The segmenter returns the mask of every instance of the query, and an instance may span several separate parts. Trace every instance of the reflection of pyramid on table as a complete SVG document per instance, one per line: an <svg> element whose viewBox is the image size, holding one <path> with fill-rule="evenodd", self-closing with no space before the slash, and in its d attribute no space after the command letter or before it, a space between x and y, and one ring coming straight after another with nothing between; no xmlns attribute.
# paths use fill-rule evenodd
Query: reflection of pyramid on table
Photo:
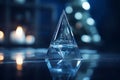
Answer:
<svg viewBox="0 0 120 80"><path fill-rule="evenodd" d="M62 16L61 14L60 20L58 24L57 28L54 35L49 47L48 52L49 53L47 53L49 58L56 59L60 58L58 59L65 58L78 58L79 56L79 50L73 35L72 30L68 22L65 12L63 10Z"/></svg>

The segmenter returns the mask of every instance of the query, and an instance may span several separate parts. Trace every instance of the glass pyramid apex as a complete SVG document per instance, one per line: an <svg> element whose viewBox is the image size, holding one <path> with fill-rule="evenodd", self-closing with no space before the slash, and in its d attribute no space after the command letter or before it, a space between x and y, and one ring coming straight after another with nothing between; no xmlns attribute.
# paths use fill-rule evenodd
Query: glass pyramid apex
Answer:
<svg viewBox="0 0 120 80"><path fill-rule="evenodd" d="M67 17L65 13L65 12L64 10L61 16L56 30L54 34L51 42L47 53L48 57L53 59L57 59L60 58L58 59L69 58L76 58L80 56L78 56L79 54L78 50L79 52L79 50L73 35L71 27L69 24Z"/></svg>
<svg viewBox="0 0 120 80"><path fill-rule="evenodd" d="M65 13L65 12L64 10L60 18L57 29L56 28L55 36L54 34L52 42L57 41L61 41L61 43L64 42L66 42L66 40L68 44L68 42L71 43L71 42L75 43L74 37L72 31L72 30L69 24L67 17Z"/></svg>

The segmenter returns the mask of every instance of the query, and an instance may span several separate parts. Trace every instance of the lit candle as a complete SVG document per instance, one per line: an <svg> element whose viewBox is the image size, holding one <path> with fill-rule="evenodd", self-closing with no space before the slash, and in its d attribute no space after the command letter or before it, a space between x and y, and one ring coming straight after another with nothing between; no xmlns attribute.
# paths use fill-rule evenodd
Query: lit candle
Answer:
<svg viewBox="0 0 120 80"><path fill-rule="evenodd" d="M0 41L1 43L4 39L4 35L3 31L0 31Z"/></svg>
<svg viewBox="0 0 120 80"><path fill-rule="evenodd" d="M18 26L16 30L17 31L12 31L10 35L10 38L13 43L24 44L25 42L25 34L21 26Z"/></svg>
<svg viewBox="0 0 120 80"><path fill-rule="evenodd" d="M27 35L26 38L26 44L31 45L32 43L33 45L35 41L35 37L32 35Z"/></svg>

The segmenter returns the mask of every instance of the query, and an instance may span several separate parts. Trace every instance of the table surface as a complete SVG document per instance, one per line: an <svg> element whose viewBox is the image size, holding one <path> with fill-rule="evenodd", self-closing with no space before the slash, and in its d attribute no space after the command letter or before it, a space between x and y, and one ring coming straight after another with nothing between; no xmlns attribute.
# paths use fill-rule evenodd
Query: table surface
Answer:
<svg viewBox="0 0 120 80"><path fill-rule="evenodd" d="M47 49L43 48L39 49L27 48L21 48L7 49L1 48L0 51L0 80L52 80L52 78L48 68L45 61ZM73 80L120 80L119 73L120 75L120 54L116 53L106 53L98 52L97 50L81 49L80 52L83 58L81 65ZM22 66L17 65L16 62L15 57L18 56L22 56L24 58L24 62L23 62Z"/></svg>

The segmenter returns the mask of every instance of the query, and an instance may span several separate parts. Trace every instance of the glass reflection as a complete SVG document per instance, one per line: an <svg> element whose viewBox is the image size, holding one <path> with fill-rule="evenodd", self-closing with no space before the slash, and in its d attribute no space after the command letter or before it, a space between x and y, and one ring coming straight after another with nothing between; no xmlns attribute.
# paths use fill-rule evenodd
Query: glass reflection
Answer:
<svg viewBox="0 0 120 80"><path fill-rule="evenodd" d="M17 53L15 57L16 63L16 67L19 72L20 70L21 72L22 68L24 57L21 53Z"/></svg>
<svg viewBox="0 0 120 80"><path fill-rule="evenodd" d="M59 60L50 60L46 59L46 62L50 72L53 79L54 80L70 80L74 78L80 66L81 62L81 60L74 60L76 59L72 60L73 59L67 60L63 59Z"/></svg>
<svg viewBox="0 0 120 80"><path fill-rule="evenodd" d="M34 55L35 51L36 50L31 49L27 49L26 52L26 58L31 58L35 57L35 53Z"/></svg>
<svg viewBox="0 0 120 80"><path fill-rule="evenodd" d="M0 53L0 64L2 64L4 59L4 54L2 53Z"/></svg>

